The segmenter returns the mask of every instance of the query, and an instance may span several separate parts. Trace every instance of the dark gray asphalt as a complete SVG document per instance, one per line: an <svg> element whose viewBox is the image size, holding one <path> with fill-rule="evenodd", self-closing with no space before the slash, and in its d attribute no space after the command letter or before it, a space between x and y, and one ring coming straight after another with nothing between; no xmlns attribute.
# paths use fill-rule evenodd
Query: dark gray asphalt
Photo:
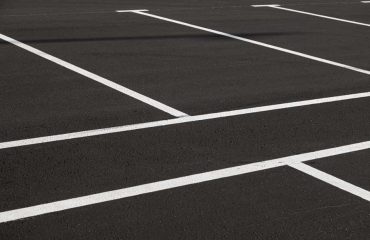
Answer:
<svg viewBox="0 0 370 240"><path fill-rule="evenodd" d="M31 239L182 239L366 239L368 235L368 214L370 210L369 204L335 188L328 188L326 184L312 179L308 176L287 168L280 168L262 172L166 191L90 207L38 217L27 221L12 222L2 226L5 238L22 239L24 235Z"/></svg>
<svg viewBox="0 0 370 240"><path fill-rule="evenodd" d="M365 189L370 189L370 163L368 159L369 151L362 151L359 152L348 154L326 159L322 161L314 161L310 162L310 165L321 170L331 174L339 178L352 183L356 185Z"/></svg>
<svg viewBox="0 0 370 240"><path fill-rule="evenodd" d="M292 8L370 24L370 6L352 1L316 0L283 0L278 2L209 0L197 1L142 0L138 1L36 0L3 0L0 4L0 33L18 40L152 98L190 115L194 115L317 98L370 91L370 76L197 30L129 13L114 13L115 9L149 9L151 13L225 32L365 69L370 71L370 28L267 8L251 8L251 4L277 3ZM355 100L176 125L31 146L0 150L0 212L35 205L245 164L370 140L370 98ZM6 223L0 223L0 239L365 239L370 238L370 211L369 202L288 167L274 169L130 198ZM0 142L173 118L168 114L28 52L0 40ZM370 191L369 150L308 162L311 166Z"/></svg>
<svg viewBox="0 0 370 240"><path fill-rule="evenodd" d="M1 83L0 81L1 92L0 111L1 118L0 141L6 141L32 137L92 129L168 118L168 114L164 113L93 81L40 58L19 48L10 45L0 44Z"/></svg>
<svg viewBox="0 0 370 240"><path fill-rule="evenodd" d="M244 108L250 106L261 105L359 92L368 90L370 86L368 82L369 76L269 49L230 39L221 38L212 34L133 14L109 14L53 16L53 20L45 22L51 17L32 18L19 29L13 26L21 24L22 18L6 18L8 24L3 31L13 37L70 62L75 63L84 68L160 101L191 115ZM236 31L226 31L228 27L242 25L240 21L226 21L226 27L219 23L228 15L215 16L205 13L199 17L201 11L195 10L195 24L234 33L266 42L277 34L287 42L292 38L295 46L298 41L294 35L302 35L304 28L300 27L299 32L276 29L266 30L268 24L259 30L240 29ZM344 63L356 65L367 42L359 40L352 46L354 37L348 35L345 42L357 55L352 57L353 61ZM320 39L330 49L321 50L321 54L317 54L317 47L313 47L312 54L329 59L340 61L340 57L327 56L323 53L337 52L334 47ZM163 15L190 22L190 10L172 13L164 11ZM248 24L249 18L255 18L238 9L238 16L233 9L231 16L237 19L245 15L244 19ZM308 43L322 33L305 35ZM333 31L329 30L322 38L330 42ZM309 53L307 49L294 49ZM280 23L284 26L293 20ZM214 19L218 20L211 24L207 23ZM55 24L59 24L60 28L55 29ZM249 26L257 25L252 21ZM368 66L366 59L361 60ZM254 7L247 10L254 12ZM133 25L139 25L133 29Z"/></svg>
<svg viewBox="0 0 370 240"><path fill-rule="evenodd" d="M41 145L2 150L3 188L0 195L11 200L2 202L0 209L4 210L22 207L25 199L32 205L127 187L203 172L307 152L369 140L370 123L366 120L370 118L370 113L366 110L370 100L357 100L333 104L324 104L319 106L302 108L294 110L287 110L194 123L143 130Z"/></svg>

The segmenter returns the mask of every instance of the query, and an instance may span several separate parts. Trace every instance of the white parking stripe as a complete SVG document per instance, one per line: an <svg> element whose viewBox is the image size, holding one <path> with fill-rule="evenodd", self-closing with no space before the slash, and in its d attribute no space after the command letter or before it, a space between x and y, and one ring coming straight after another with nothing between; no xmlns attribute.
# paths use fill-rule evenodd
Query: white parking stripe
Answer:
<svg viewBox="0 0 370 240"><path fill-rule="evenodd" d="M351 100L370 97L370 92L363 92L365 93L360 93L323 98L293 102L248 108L244 109L220 112L200 115L190 116L174 119L155 121L151 122L128 125L84 131L62 134L40 137L19 140L4 142L0 143L0 149L4 149L25 146L37 144L68 140L116 133L158 127L194 122L243 115L279 110L314 105Z"/></svg>
<svg viewBox="0 0 370 240"><path fill-rule="evenodd" d="M370 24L353 21L329 16L318 14L302 11L289 8L281 7L280 5L276 4L271 4L267 5L251 5L254 7L266 7L283 10L302 14L309 15L322 18L338 21L348 23L370 27Z"/></svg>
<svg viewBox="0 0 370 240"><path fill-rule="evenodd" d="M287 164L291 167L295 169L305 173L309 175L327 183L350 193L364 199L365 200L370 201L370 192L364 189L347 182L321 171L306 164L302 163L294 163L292 164Z"/></svg>
<svg viewBox="0 0 370 240"><path fill-rule="evenodd" d="M45 214L67 210L96 204L136 196L180 187L220 179L236 176L244 174L278 167L286 165L295 166L294 163L298 163L322 158L329 157L362 150L370 149L370 141L358 143L306 153L265 161L247 164L239 166L212 171L161 181L121 189L64 200L43 204L2 212L0 214L0 223L2 223ZM342 183L341 183L341 187L348 188ZM330 183L333 179L327 178ZM316 176L318 174L312 174Z"/></svg>
<svg viewBox="0 0 370 240"><path fill-rule="evenodd" d="M158 109L167 113L173 116L178 117L189 116L182 112L141 94L118 84L79 67L65 61L46 53L35 48L20 42L14 39L4 35L0 33L0 39L1 39L23 49L50 61L68 69L79 74L91 79L104 85L120 92L138 100Z"/></svg>
<svg viewBox="0 0 370 240"><path fill-rule="evenodd" d="M200 30L226 37L245 42L272 49L301 57L331 65L349 70L365 74L370 76L370 71L333 61L295 51L279 47L261 42L245 38L234 35L219 31L199 26L168 18L140 11L131 11L134 13L161 20L181 25ZM115 12L119 12L122 10L118 10Z"/></svg>
<svg viewBox="0 0 370 240"><path fill-rule="evenodd" d="M136 11L142 11L140 12L145 11L143 12L148 11L150 10L145 9L140 9L138 10L119 10L120 13L124 13Z"/></svg>

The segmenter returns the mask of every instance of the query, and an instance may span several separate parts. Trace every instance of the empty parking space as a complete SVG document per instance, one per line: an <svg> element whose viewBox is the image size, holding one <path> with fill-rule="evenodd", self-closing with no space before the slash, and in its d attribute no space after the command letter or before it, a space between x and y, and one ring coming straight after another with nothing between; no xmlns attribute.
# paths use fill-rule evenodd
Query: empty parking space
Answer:
<svg viewBox="0 0 370 240"><path fill-rule="evenodd" d="M370 69L367 59L367 52L370 35L368 27L361 26L319 18L266 7L255 8L251 6L249 8L211 9L208 10L200 9L160 11L160 15L174 19L229 33L265 43L331 60L365 69ZM269 18L269 22L264 20Z"/></svg>
<svg viewBox="0 0 370 240"><path fill-rule="evenodd" d="M364 3L360 3L363 1L353 1L353 2L346 4L345 3L341 4L329 4L331 3L317 5L313 4L293 4L295 3L282 4L282 7L284 7L299 11L302 11L315 14L329 16L327 17L338 18L344 20L358 22L354 23L348 22L348 24L352 24L365 26L366 24L370 24L370 17L368 13L370 5L365 6ZM279 4L279 1L271 1L271 3L275 3ZM298 12L295 14L304 14ZM339 21L335 19L331 20ZM324 19L321 21L325 21Z"/></svg>
<svg viewBox="0 0 370 240"><path fill-rule="evenodd" d="M155 128L95 137L1 150L2 154L1 165L3 170L2 211L112 190L179 177L261 161L366 141L370 139L365 108L367 99L304 108L292 110L284 110L247 116L242 116L196 123L186 123L173 126Z"/></svg>
<svg viewBox="0 0 370 240"><path fill-rule="evenodd" d="M92 15L54 16L52 21L45 24L35 32L35 26L51 17L32 18L21 32L11 25L16 24L13 19L8 26L4 26L5 32L12 37L88 70L123 86L128 87L188 114L199 114L269 104L367 91L370 87L368 75L281 52L223 37L211 33L189 28L131 13L113 13ZM60 25L62 29L52 30L55 24ZM258 33L248 31L245 37ZM286 34L287 41L291 38L290 34ZM93 24L96 20L100 24Z"/></svg>
<svg viewBox="0 0 370 240"><path fill-rule="evenodd" d="M5 141L76 131L92 129L139 122L163 119L170 117L169 115L121 94L87 79L13 46L1 42L0 47L2 53L0 57L1 65L1 90L0 113L1 117L0 136L1 141Z"/></svg>
<svg viewBox="0 0 370 240"><path fill-rule="evenodd" d="M368 190L370 189L369 170L369 160L368 162L369 151L363 151L342 156L338 156L321 161L314 161L309 164L316 168L331 174L341 179L343 179L349 182Z"/></svg>
<svg viewBox="0 0 370 240"><path fill-rule="evenodd" d="M330 0L262 2L255 0L217 1L133 1L37 0L31 3L23 0L5 1L0 6L0 239L299 239L368 239L370 193L368 156L370 147L369 103L370 98L369 32L368 3Z"/></svg>
<svg viewBox="0 0 370 240"><path fill-rule="evenodd" d="M228 179L220 180L152 194L117 201L38 217L32 220L7 223L0 226L4 236L20 237L26 235L31 239L47 238L58 239L78 239L82 238L99 239L101 235L109 239L121 238L128 239L142 239L155 237L159 239L198 239L221 238L243 239L247 236L252 239L297 239L302 237L311 239L338 238L345 236L349 239L366 238L369 207L367 203L291 169L285 168L279 168Z"/></svg>

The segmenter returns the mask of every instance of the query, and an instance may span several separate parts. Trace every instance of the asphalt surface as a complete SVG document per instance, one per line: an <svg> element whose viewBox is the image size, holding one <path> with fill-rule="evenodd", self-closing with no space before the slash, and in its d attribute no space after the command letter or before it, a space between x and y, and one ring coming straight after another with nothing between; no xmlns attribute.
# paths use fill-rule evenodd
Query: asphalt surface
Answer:
<svg viewBox="0 0 370 240"><path fill-rule="evenodd" d="M172 1L166 0L110 1L4 0L0 4L0 33L89 71L192 116L283 103L366 92L370 91L370 75L226 37L133 13L116 13L115 10L148 9L149 13L231 34L370 71L370 31L369 27L269 8L253 8L251 4L280 4L284 7L370 24L370 5L357 1L313 0L282 0L278 2L209 0ZM10 148L0 149L0 220L3 212L170 179L331 148L370 141L370 98L356 99L193 122ZM370 239L370 201L287 166L271 169L95 204L0 223L0 239ZM0 143L17 140L170 119L174 116L0 39ZM370 188L369 148L310 161L306 164L369 192Z"/></svg>

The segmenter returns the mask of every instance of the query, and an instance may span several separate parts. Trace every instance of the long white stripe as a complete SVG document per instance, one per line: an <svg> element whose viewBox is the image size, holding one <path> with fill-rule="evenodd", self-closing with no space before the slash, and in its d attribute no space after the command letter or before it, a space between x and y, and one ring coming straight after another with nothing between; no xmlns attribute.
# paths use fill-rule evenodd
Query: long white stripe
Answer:
<svg viewBox="0 0 370 240"><path fill-rule="evenodd" d="M145 11L149 11L146 9L140 9L136 10L119 10L120 13L124 13L136 11L141 11L139 12Z"/></svg>
<svg viewBox="0 0 370 240"><path fill-rule="evenodd" d="M178 124L201 121L222 118L257 113L278 110L286 109L305 106L350 100L370 97L370 92L363 92L365 93L360 93L323 98L308 100L286 103L263 106L230 111L191 116L174 119L156 121L144 123L107 128L76 132L40 137L4 142L0 143L0 149L4 149L17 147L38 144L82 138L95 136L116 133L136 130L149 128L160 127Z"/></svg>
<svg viewBox="0 0 370 240"><path fill-rule="evenodd" d="M365 200L370 201L370 192L364 189L347 182L340 179L331 175L321 171L306 164L302 163L295 163L293 164L289 164L289 166L295 169L305 173L309 175L327 183L350 193L364 199Z"/></svg>
<svg viewBox="0 0 370 240"><path fill-rule="evenodd" d="M79 74L91 79L104 85L120 92L163 111L171 115L176 117L180 117L187 116L187 114L166 105L132 90L122 86L107 79L90 72L74 65L51 55L16 40L7 36L0 34L0 39L1 39L23 49L66 68Z"/></svg>
<svg viewBox="0 0 370 240"><path fill-rule="evenodd" d="M274 4L270 4L268 5L251 5L254 7L268 7L283 10L297 13L314 16L317 17L328 19L343 22L348 23L370 27L370 24L363 23L349 20L323 15L311 13L309 12L301 11L293 9L282 7L280 5Z"/></svg>
<svg viewBox="0 0 370 240"><path fill-rule="evenodd" d="M353 71L365 74L370 76L370 71L333 61L314 56L283 48L268 44L253 40L241 37L223 32L191 24L163 17L145 12L137 11L131 11L134 13L154 18L165 21L170 22L181 25L200 30L216 34L222 36L242 41L272 49L305 58L324 63L342 68ZM121 10L117 10L118 13Z"/></svg>
<svg viewBox="0 0 370 240"><path fill-rule="evenodd" d="M338 147L280 158L264 161L228 168L212 171L161 181L121 189L69 199L12 210L3 212L0 213L0 223L2 223L35 216L81 207L135 196L151 193L204 182L231 177L253 172L274 168L290 164L313 160L353 152L368 149L370 149L370 141L365 142Z"/></svg>
<svg viewBox="0 0 370 240"><path fill-rule="evenodd" d="M363 3L370 3L370 1L360 1Z"/></svg>

